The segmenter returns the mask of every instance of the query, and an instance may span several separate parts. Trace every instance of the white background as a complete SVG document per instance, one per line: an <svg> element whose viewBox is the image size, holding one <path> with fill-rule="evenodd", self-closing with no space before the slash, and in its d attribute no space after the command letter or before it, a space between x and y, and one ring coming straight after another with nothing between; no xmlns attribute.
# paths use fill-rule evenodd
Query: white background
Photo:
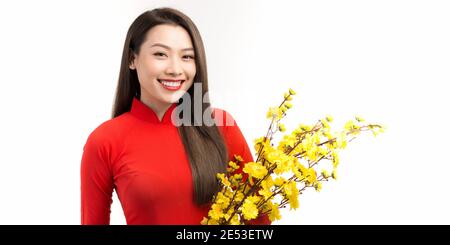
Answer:
<svg viewBox="0 0 450 245"><path fill-rule="evenodd" d="M359 114L369 121L388 125L387 133L375 138L368 133L355 141L342 153L338 180L324 184L322 192L308 191L300 198L300 209L294 212L283 212L283 219L275 224L450 224L449 138L448 85L450 80L450 4L446 1L242 1L23 1L0 1L0 224L80 224L79 168L83 146L89 133L102 122L109 119L125 35L130 24L140 13L155 7L168 6L180 9L193 19L202 34L207 54L211 100L214 105L232 113L251 146L253 139L262 135L266 129L265 113L268 107L279 103L284 91L291 87L299 92L287 120L288 131L300 122L311 123L327 114L333 115L338 124ZM124 224L125 220L118 199L113 200L111 224Z"/></svg>

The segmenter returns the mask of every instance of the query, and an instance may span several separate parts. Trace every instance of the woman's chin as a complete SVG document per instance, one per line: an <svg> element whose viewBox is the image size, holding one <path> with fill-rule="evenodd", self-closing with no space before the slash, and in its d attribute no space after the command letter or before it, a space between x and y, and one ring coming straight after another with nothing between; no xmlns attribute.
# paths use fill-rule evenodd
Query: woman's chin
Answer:
<svg viewBox="0 0 450 245"><path fill-rule="evenodd" d="M165 101L167 101L169 103L177 103L180 99L186 92L186 91L181 90L173 92L169 95L165 96Z"/></svg>

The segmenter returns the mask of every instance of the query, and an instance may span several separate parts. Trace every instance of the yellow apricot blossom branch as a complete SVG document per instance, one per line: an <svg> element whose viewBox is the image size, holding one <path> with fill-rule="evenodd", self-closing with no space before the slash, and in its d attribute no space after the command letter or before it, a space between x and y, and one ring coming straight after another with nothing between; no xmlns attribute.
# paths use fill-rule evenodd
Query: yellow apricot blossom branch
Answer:
<svg viewBox="0 0 450 245"><path fill-rule="evenodd" d="M334 120L331 116L327 116L312 125L301 124L289 134L285 134L275 147L272 141L274 133L286 131L284 124L279 122L286 116L286 111L292 108L292 96L297 94L290 88L289 92L284 94L284 99L278 107L270 107L266 117L272 120L265 136L255 140L254 145L256 152L256 161L245 163L241 169L243 158L235 155L234 160L229 162L226 173L216 174L222 188L214 197L207 217L202 220L201 224L227 224L236 225L243 224L262 215L268 215L270 221L281 220L280 209L289 205L291 209L297 209L299 205L298 197L307 187L313 187L316 191L320 191L322 187L322 182L337 178L336 170L339 163L338 151L346 148L347 143L351 141L363 131L371 131L375 136L384 131L383 127L377 124L365 124L363 119L358 116L353 120L348 121L341 132L333 133L329 124ZM333 168L330 175L328 169L321 169L319 175L316 169L323 160L331 161ZM285 178L286 174L290 178Z"/></svg>

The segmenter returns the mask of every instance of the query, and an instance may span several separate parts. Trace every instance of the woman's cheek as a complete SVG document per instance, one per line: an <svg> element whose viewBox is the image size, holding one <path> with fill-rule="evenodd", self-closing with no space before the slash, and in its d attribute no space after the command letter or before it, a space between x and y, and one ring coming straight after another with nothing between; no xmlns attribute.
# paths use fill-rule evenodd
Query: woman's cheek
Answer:
<svg viewBox="0 0 450 245"><path fill-rule="evenodd" d="M191 67L187 67L185 70L189 79L193 80L194 76L195 78L196 72L195 66Z"/></svg>
<svg viewBox="0 0 450 245"><path fill-rule="evenodd" d="M156 60L151 60L153 61L149 62L148 67L149 73L151 73L157 76L163 72L164 72L165 64L165 62L164 61Z"/></svg>

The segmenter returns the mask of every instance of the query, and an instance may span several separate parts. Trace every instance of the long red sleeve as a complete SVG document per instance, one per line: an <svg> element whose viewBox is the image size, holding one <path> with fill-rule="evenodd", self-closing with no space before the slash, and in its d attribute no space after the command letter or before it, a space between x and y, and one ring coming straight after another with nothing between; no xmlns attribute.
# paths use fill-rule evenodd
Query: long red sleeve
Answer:
<svg viewBox="0 0 450 245"><path fill-rule="evenodd" d="M81 224L109 224L110 216L110 207L112 202L113 180L108 157L108 150L105 144L105 139L99 138L105 135L102 134L91 134L84 147L84 151L81 166Z"/></svg>

